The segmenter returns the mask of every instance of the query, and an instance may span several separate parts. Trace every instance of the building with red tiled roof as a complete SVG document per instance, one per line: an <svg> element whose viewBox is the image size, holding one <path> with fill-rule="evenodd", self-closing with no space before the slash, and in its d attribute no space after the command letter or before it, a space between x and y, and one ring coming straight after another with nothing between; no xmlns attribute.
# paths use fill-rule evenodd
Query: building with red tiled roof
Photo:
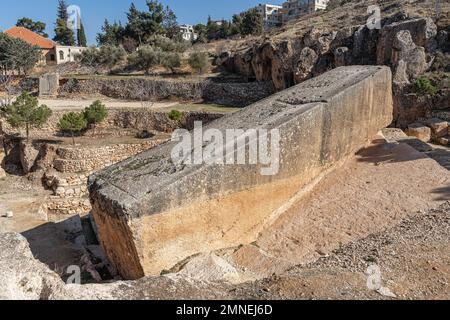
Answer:
<svg viewBox="0 0 450 320"><path fill-rule="evenodd" d="M75 60L75 55L81 53L85 48L81 47L67 46L61 46L55 42L40 35L26 28L17 26L5 31L5 35L6 34L11 37L20 39L32 45L37 46L41 49L42 53L42 58L40 62L41 65L46 65L59 64L67 62L71 62Z"/></svg>
<svg viewBox="0 0 450 320"><path fill-rule="evenodd" d="M40 47L41 49L45 49L49 50L54 48L58 44L53 41L42 36L30 30L23 27L14 27L4 32L9 36L14 38L18 38L32 45Z"/></svg>

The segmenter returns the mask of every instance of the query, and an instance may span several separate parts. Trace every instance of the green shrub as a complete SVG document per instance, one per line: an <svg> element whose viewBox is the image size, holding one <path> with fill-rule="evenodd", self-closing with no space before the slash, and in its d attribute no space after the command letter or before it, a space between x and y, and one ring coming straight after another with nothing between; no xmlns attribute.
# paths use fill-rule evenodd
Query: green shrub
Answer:
<svg viewBox="0 0 450 320"><path fill-rule="evenodd" d="M176 52L181 53L185 52L188 48L189 47L189 43L185 41L176 41L166 37L160 35L156 35L151 37L147 40L146 44L155 48L157 48L165 52Z"/></svg>
<svg viewBox="0 0 450 320"><path fill-rule="evenodd" d="M119 46L106 45L101 47L98 49L94 47L89 48L85 50L75 58L79 61L84 65L92 67L96 67L101 66L111 69L117 65L124 60L127 54L123 47Z"/></svg>
<svg viewBox="0 0 450 320"><path fill-rule="evenodd" d="M182 117L182 113L180 111L176 110L172 110L168 115L169 119L170 119L174 121L179 121Z"/></svg>
<svg viewBox="0 0 450 320"><path fill-rule="evenodd" d="M177 68L181 67L181 58L179 54L177 53L165 53L163 54L162 55L162 65L166 68L171 70L173 74L175 68Z"/></svg>
<svg viewBox="0 0 450 320"><path fill-rule="evenodd" d="M124 48L120 46L102 46L99 51L98 60L100 64L101 65L107 67L111 69L112 68L124 60L127 54Z"/></svg>
<svg viewBox="0 0 450 320"><path fill-rule="evenodd" d="M128 56L128 62L129 66L135 68L148 71L152 67L159 65L161 63L162 55L162 50L149 46L143 46L138 49L138 51Z"/></svg>
<svg viewBox="0 0 450 320"><path fill-rule="evenodd" d="M188 61L190 66L194 69L200 74L205 72L208 69L209 65L209 61L208 56L206 53L200 52L194 52L190 54L189 61Z"/></svg>
<svg viewBox="0 0 450 320"><path fill-rule="evenodd" d="M84 112L84 116L86 120L89 125L93 125L94 131L94 136L95 134L95 126L99 123L100 123L107 117L108 113L108 112L104 104L99 100L93 102L90 106L86 108Z"/></svg>
<svg viewBox="0 0 450 320"><path fill-rule="evenodd" d="M415 93L422 95L428 95L428 94L432 95L436 93L437 89L431 82L428 78L424 77L420 77L415 81L414 86L413 88Z"/></svg>
<svg viewBox="0 0 450 320"><path fill-rule="evenodd" d="M74 146L75 144L74 135L79 133L87 128L88 124L88 123L83 113L79 113L71 112L70 113L64 114L60 120L59 119L58 127L59 127L61 131L70 133L72 137L72 142Z"/></svg>

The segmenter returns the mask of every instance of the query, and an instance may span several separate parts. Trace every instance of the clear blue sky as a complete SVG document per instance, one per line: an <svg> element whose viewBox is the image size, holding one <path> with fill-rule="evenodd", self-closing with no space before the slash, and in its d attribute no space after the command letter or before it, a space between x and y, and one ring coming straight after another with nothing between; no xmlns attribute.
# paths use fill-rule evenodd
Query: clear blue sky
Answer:
<svg viewBox="0 0 450 320"><path fill-rule="evenodd" d="M161 0L163 4L168 5L173 9L177 16L180 24L186 23L190 24L205 23L209 14L215 19L229 19L234 14L242 11L263 2L260 0ZM66 0L68 5L73 4L78 5L81 9L82 19L84 23L89 43L91 45L96 43L96 34L99 32L105 18L111 21L115 20L125 22L126 18L125 13L133 1L139 9L145 9L146 0ZM4 31L15 25L17 20L22 17L26 17L36 20L44 21L47 25L47 32L52 38L56 15L56 11L58 0L0 0L0 31ZM279 4L283 1L272 1Z"/></svg>

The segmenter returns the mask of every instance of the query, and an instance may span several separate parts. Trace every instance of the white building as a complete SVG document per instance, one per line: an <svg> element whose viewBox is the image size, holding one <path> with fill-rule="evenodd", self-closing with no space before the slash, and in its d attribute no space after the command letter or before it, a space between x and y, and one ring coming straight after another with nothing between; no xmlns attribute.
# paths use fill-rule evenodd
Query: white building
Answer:
<svg viewBox="0 0 450 320"><path fill-rule="evenodd" d="M325 10L330 0L289 0L284 3L281 12L283 24L291 20L299 18L302 15L314 12L320 10Z"/></svg>
<svg viewBox="0 0 450 320"><path fill-rule="evenodd" d="M83 53L81 52L87 49L86 47L66 46L56 45L54 48L55 58L56 64L60 64L70 62L74 62L75 60L76 55Z"/></svg>
<svg viewBox="0 0 450 320"><path fill-rule="evenodd" d="M280 13L280 11L283 7L279 5L267 4L259 4L259 5L255 7L255 8L259 14L263 17L265 23L265 27L268 28L275 27L281 25L282 21Z"/></svg>
<svg viewBox="0 0 450 320"><path fill-rule="evenodd" d="M185 25L180 25L180 32L182 36L183 39L187 41L194 41L198 39L198 35L195 33L194 28L192 25L183 24Z"/></svg>

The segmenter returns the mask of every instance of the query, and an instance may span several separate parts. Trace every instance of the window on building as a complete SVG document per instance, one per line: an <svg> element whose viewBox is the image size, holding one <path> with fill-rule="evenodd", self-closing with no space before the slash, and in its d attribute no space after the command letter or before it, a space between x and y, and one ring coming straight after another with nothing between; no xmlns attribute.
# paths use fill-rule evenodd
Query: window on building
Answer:
<svg viewBox="0 0 450 320"><path fill-rule="evenodd" d="M61 50L60 52L59 50L59 56L60 60L64 60L65 59L64 54L65 53Z"/></svg>
<svg viewBox="0 0 450 320"><path fill-rule="evenodd" d="M56 55L52 54L51 53L50 58L51 61L55 61L55 56Z"/></svg>

